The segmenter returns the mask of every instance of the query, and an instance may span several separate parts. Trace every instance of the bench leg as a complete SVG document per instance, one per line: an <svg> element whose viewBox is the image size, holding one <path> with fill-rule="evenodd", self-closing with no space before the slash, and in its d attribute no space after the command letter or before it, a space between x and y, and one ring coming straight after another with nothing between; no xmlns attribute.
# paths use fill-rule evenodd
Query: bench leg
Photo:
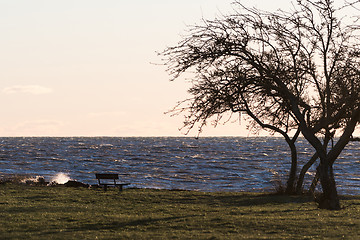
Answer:
<svg viewBox="0 0 360 240"><path fill-rule="evenodd" d="M122 192L123 188L123 185L119 185L119 192Z"/></svg>
<svg viewBox="0 0 360 240"><path fill-rule="evenodd" d="M107 185L104 185L104 191L107 191Z"/></svg>

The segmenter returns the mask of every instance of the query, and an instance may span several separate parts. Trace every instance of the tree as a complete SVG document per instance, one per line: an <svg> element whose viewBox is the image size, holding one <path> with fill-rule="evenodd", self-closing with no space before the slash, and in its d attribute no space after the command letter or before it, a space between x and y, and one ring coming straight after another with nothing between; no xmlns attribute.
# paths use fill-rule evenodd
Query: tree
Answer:
<svg viewBox="0 0 360 240"><path fill-rule="evenodd" d="M239 2L235 2L235 13L212 20L203 20L202 25L196 25L189 29L188 35L176 46L167 48L163 53L169 73L176 79L185 72L194 72L192 79L193 86L188 91L193 96L175 107L174 112L186 112L184 127L193 128L197 123L201 129L209 120L215 118L214 122L219 122L227 111L245 113L251 117L253 122L281 134L287 139L292 131L299 130L314 149L320 161L318 171L322 188L322 194L318 207L329 209L340 209L340 205L334 177L333 164L350 139L360 119L360 54L358 34L359 30L355 21L336 17L342 16L342 12L356 4L343 3L340 7L336 7L333 0L299 0L294 3L293 10L289 12L284 11L268 12L246 7ZM328 143L335 135L339 137L335 144L329 148Z"/></svg>

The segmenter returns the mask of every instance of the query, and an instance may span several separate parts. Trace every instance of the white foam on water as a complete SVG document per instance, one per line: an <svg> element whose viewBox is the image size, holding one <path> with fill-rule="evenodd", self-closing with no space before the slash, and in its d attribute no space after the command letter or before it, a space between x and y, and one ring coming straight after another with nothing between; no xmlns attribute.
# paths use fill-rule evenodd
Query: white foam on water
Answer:
<svg viewBox="0 0 360 240"><path fill-rule="evenodd" d="M67 174L63 173L62 174L61 172L57 174L53 177L52 178L50 182L56 182L58 184L64 184L70 180L72 179Z"/></svg>
<svg viewBox="0 0 360 240"><path fill-rule="evenodd" d="M31 182L36 183L34 182L39 182L39 179L44 179L44 177L42 176L37 176L35 177L31 177L25 178L21 180L22 183Z"/></svg>

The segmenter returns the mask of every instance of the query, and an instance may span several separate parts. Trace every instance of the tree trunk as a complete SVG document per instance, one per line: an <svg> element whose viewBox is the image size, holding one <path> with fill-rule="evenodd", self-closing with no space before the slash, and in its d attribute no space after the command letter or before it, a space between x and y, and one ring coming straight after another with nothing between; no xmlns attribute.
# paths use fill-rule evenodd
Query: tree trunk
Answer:
<svg viewBox="0 0 360 240"><path fill-rule="evenodd" d="M321 161L321 162L318 168L320 179L321 184L323 192L319 200L319 208L333 210L339 210L340 208L340 203L336 187L332 164L331 163L330 165L328 161Z"/></svg>
<svg viewBox="0 0 360 240"><path fill-rule="evenodd" d="M319 173L318 168L316 172L316 173L310 186L308 191L315 199L315 190L319 180Z"/></svg>
<svg viewBox="0 0 360 240"><path fill-rule="evenodd" d="M296 186L296 192L297 194L301 194L303 189L303 184L305 175L308 170L315 162L318 157L318 155L316 152L311 158L303 167L300 172Z"/></svg>
<svg viewBox="0 0 360 240"><path fill-rule="evenodd" d="M295 186L297 167L297 152L296 148L295 143L298 137L301 132L300 128L298 128L292 139L289 137L288 133L274 126L267 124L265 124L258 118L253 113L249 107L244 97L242 95L242 98L244 102L247 114L263 128L271 129L272 130L276 132L281 134L285 139L291 151L291 167L287 184L285 191L286 193L291 194L295 193Z"/></svg>
<svg viewBox="0 0 360 240"><path fill-rule="evenodd" d="M291 142L288 142L291 152L291 167L288 180L287 183L286 190L285 190L287 194L294 194L295 192L296 173L297 171L297 152L296 147L294 141L289 141Z"/></svg>

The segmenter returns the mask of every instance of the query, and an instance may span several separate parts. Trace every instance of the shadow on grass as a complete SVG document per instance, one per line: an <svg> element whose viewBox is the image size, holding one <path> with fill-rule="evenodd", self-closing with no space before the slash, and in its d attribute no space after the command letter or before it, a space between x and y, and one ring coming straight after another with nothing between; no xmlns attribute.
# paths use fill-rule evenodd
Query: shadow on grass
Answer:
<svg viewBox="0 0 360 240"><path fill-rule="evenodd" d="M32 214L51 213L57 213L60 211L64 211L64 207L62 206L46 206L40 205L42 206L31 206L27 207L23 206L12 207L10 208L6 208L6 213L9 214ZM68 207L66 207L66 211L69 212L78 210L78 207L70 206Z"/></svg>
<svg viewBox="0 0 360 240"><path fill-rule="evenodd" d="M140 227L153 226L157 223L167 221L165 222L171 221L189 218L192 217L198 217L198 215L186 215L188 216L171 217L157 218L153 218L139 219L131 221L113 221L109 220L109 222L102 222L90 224L83 224L79 226L75 227L68 228L65 230L69 232L88 231L111 230L115 231L116 230L122 230L130 227L142 228Z"/></svg>
<svg viewBox="0 0 360 240"><path fill-rule="evenodd" d="M227 194L221 195L222 194L211 195L195 196L187 198L186 197L173 199L172 202L175 202L179 204L205 204L210 206L213 205L223 205L231 207L247 207L251 206L272 205L279 205L289 203L295 203L302 204L306 203L313 202L312 196L292 196L286 195L264 194L247 194L245 193L240 195L235 193L234 195L226 193Z"/></svg>
<svg viewBox="0 0 360 240"><path fill-rule="evenodd" d="M298 203L302 204L304 203L313 202L312 198L308 196L293 196L279 195L265 194L261 194L263 195L250 196L252 195L235 196L237 195L231 196L217 196L216 199L224 204L231 206L245 206L243 207L251 206L255 206L272 204L273 205L289 203Z"/></svg>

